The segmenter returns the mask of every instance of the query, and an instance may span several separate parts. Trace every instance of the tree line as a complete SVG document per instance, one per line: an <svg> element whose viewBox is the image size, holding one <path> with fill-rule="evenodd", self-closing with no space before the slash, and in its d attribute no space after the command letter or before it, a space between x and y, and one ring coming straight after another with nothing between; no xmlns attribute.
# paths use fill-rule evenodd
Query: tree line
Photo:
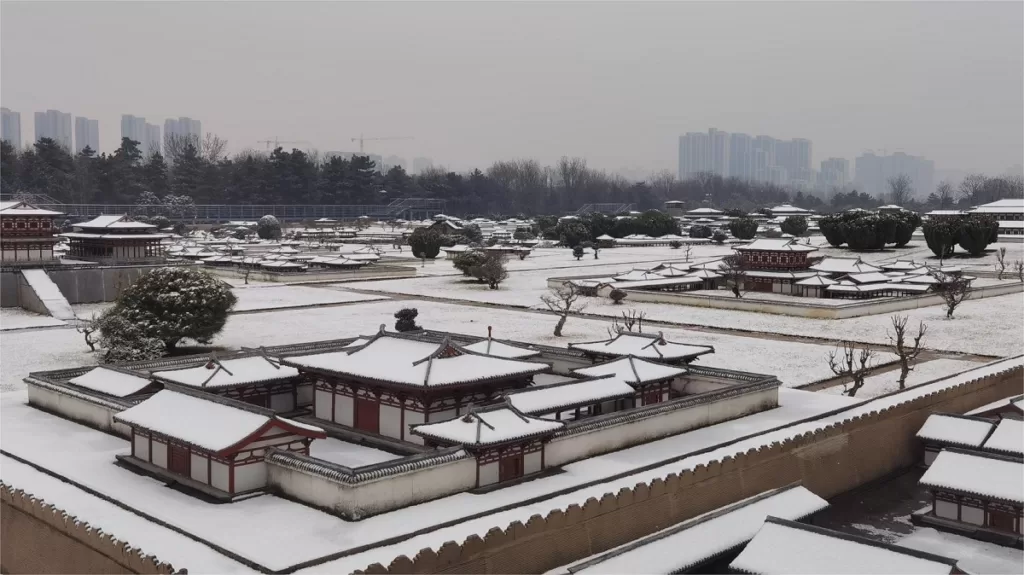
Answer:
<svg viewBox="0 0 1024 575"><path fill-rule="evenodd" d="M279 147L267 153L248 150L230 156L225 153L226 141L209 134L205 138L173 136L164 140L164 154L143 155L139 142L124 137L115 152L99 154L88 148L74 155L47 137L20 151L4 140L0 154L0 176L5 194L45 194L62 203L152 204L154 199L163 204L386 204L397 198L434 198L446 200L450 212L467 215L534 215L572 212L589 203L633 204L640 211L661 207L666 200L683 201L686 208L709 206L746 212L783 202L823 212L878 207L884 200L855 190L809 193L702 172L682 181L665 171L638 183L588 166L584 159L564 157L551 167L531 159L497 161L485 170L476 169L462 173L435 167L413 176L397 165L382 173L367 156L344 158ZM909 209L931 209L975 204L1024 194L1019 178L990 178L972 174L957 188L945 182L924 203L911 199L913 189L905 179L890 183L893 198Z"/></svg>

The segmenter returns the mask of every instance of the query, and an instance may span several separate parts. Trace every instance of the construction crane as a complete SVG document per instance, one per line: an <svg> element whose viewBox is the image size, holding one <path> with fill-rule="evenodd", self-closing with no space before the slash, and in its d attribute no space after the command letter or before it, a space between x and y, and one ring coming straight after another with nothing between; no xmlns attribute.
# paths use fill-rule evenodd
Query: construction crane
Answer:
<svg viewBox="0 0 1024 575"><path fill-rule="evenodd" d="M364 142L367 141L394 140L412 140L416 138L412 137L372 137L366 138L362 134L357 138L352 138L351 141L354 142L358 141L360 145L360 154L364 154Z"/></svg>
<svg viewBox="0 0 1024 575"><path fill-rule="evenodd" d="M257 141L257 143L262 143L266 144L267 150L271 150L271 144L273 144L275 149L281 144L308 144L308 141L279 141L276 137L272 140L265 140Z"/></svg>

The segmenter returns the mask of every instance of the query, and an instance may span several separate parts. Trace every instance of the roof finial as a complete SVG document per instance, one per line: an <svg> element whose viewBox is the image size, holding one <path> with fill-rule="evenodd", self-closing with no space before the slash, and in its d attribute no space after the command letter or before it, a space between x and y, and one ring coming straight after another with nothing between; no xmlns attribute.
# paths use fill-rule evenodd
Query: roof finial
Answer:
<svg viewBox="0 0 1024 575"><path fill-rule="evenodd" d="M384 323L380 324L378 333L382 334L385 333L386 328L386 324L382 324Z"/></svg>
<svg viewBox="0 0 1024 575"><path fill-rule="evenodd" d="M492 326L488 326L487 328L488 332L488 339L491 339L492 337Z"/></svg>

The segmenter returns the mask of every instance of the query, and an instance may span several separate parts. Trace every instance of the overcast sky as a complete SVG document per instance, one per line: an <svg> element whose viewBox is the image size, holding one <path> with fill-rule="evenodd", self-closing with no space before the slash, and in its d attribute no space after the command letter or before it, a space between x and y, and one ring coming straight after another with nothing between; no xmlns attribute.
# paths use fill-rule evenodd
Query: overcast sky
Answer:
<svg viewBox="0 0 1024 575"><path fill-rule="evenodd" d="M901 151L934 159L938 169L978 169L999 174L1024 157L1024 2L947 2L561 3L384 3L4 2L0 5L0 102L21 114L23 139L32 138L34 111L51 108L99 120L102 152L117 147L121 113L131 113L161 125L167 117L190 116L229 141L231 149L262 148L262 139L305 140L319 150L357 151L354 136L413 136L415 141L367 142L367 152L429 157L452 168L484 167L495 160L530 156L549 163L564 155L580 155L599 168L676 169L679 134L709 129L812 139L815 165L830 155L852 159L866 149Z"/></svg>

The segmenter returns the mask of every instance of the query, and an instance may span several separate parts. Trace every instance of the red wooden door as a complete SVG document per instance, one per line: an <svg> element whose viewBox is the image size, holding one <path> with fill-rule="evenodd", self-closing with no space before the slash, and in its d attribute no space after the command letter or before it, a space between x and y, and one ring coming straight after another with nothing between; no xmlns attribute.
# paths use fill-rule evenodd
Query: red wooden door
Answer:
<svg viewBox="0 0 1024 575"><path fill-rule="evenodd" d="M499 460L499 481L504 481L517 478L523 476L523 458L522 454L510 455Z"/></svg>
<svg viewBox="0 0 1024 575"><path fill-rule="evenodd" d="M190 455L188 449L179 445L170 444L168 456L168 469L173 472L186 476L190 476Z"/></svg>
<svg viewBox="0 0 1024 575"><path fill-rule="evenodd" d="M661 390L656 387L655 388L644 390L642 397L642 401L643 405L647 405L659 403L661 402Z"/></svg>
<svg viewBox="0 0 1024 575"><path fill-rule="evenodd" d="M356 398L355 402L356 406L355 421L357 429L375 433L379 433L379 414L380 416L379 402L375 400L363 398Z"/></svg>

